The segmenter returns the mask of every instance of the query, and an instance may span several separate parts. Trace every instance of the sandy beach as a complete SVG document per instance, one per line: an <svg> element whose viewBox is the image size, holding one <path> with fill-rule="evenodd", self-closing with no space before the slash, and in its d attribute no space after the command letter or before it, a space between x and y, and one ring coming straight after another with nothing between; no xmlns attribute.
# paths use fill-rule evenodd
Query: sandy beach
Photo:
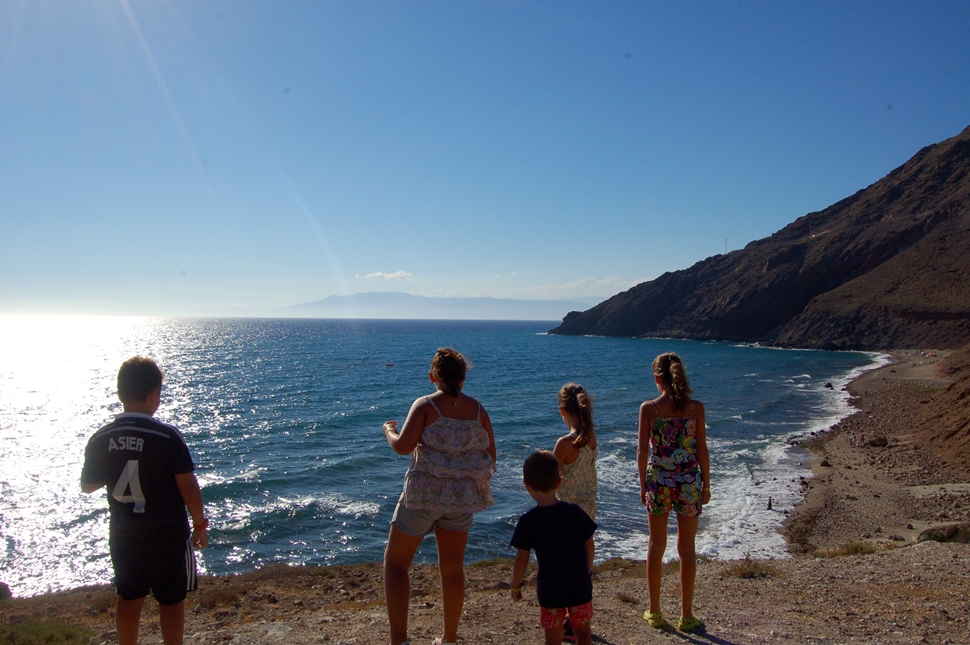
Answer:
<svg viewBox="0 0 970 645"><path fill-rule="evenodd" d="M812 455L814 477L804 482L805 499L784 528L792 556L784 559L703 562L699 565L695 609L707 621L706 633L687 635L671 630L652 630L640 617L647 604L643 562L616 559L599 565L594 573L594 642L611 644L680 642L707 643L970 643L970 544L970 474L959 456L940 439L940 429L966 423L939 414L963 399L949 384L963 375L960 369L939 370L960 360L941 351L892 353L893 363L861 377L848 386L857 411L827 431L801 443ZM199 592L190 597L185 643L325 643L353 645L388 642L380 564L339 567L268 568L241 575L202 579ZM494 643L542 642L532 579L521 604L512 604L507 590L512 561L498 560L467 566L467 594L459 641ZM39 620L72 623L89 629L92 644L117 642L113 630L114 593L107 585L0 602L0 638L9 625ZM429 643L440 631L440 591L435 567L414 568L410 634L414 643ZM663 611L668 620L676 620L679 606L676 564L670 564L664 579ZM161 643L155 607L150 602L143 623L141 643ZM851 446L852 436L865 438L864 445ZM958 539L954 542L924 541L929 537Z"/></svg>

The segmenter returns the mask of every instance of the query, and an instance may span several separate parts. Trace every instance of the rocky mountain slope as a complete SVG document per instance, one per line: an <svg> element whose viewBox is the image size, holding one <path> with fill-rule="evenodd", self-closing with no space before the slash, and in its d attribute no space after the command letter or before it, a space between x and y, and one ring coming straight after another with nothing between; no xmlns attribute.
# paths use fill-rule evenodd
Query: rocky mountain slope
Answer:
<svg viewBox="0 0 970 645"><path fill-rule="evenodd" d="M663 275L617 295L585 312L571 312L552 333L576 335L644 336L755 341L784 346L839 349L872 349L921 347L956 348L970 341L970 126L954 138L926 147L883 179L824 210L801 217L772 236L750 243L742 250L709 258L687 269Z"/></svg>

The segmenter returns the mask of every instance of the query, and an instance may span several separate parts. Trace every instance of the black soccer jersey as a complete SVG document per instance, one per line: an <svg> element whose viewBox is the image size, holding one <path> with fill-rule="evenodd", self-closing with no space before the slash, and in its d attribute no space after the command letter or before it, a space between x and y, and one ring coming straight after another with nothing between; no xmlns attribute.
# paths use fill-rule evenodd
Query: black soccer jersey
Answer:
<svg viewBox="0 0 970 645"><path fill-rule="evenodd" d="M106 484L109 504L112 534L169 528L188 535L188 525L184 501L176 483L175 475L194 471L194 465L182 435L175 427L160 422L148 415L130 412L121 414L94 434L87 444L81 478L83 483Z"/></svg>

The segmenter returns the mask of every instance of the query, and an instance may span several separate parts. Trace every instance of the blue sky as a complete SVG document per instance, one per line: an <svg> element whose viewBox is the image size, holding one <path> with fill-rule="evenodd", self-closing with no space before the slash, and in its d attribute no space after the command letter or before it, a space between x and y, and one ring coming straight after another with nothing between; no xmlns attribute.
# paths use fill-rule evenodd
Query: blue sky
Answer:
<svg viewBox="0 0 970 645"><path fill-rule="evenodd" d="M279 307L336 295L384 289L430 295L530 298L605 297L662 274L763 237L874 182L926 145L957 134L970 123L970 2L583 2L283 2L135 0L7 0L0 4L0 313L190 314L208 308Z"/></svg>

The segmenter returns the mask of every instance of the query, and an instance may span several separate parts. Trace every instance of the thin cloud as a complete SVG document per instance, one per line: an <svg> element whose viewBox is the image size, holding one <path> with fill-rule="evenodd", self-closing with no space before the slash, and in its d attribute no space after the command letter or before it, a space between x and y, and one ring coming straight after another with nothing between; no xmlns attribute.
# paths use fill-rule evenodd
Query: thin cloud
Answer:
<svg viewBox="0 0 970 645"><path fill-rule="evenodd" d="M604 278L586 278L565 283L528 286L505 289L484 288L480 289L470 289L464 288L444 290L422 291L417 295L445 297L484 297L530 299L593 298L601 297L606 298L637 285L648 280L646 277L633 280L622 280L612 276Z"/></svg>
<svg viewBox="0 0 970 645"><path fill-rule="evenodd" d="M404 271L397 271L392 273L378 272L371 273L362 277L365 279L370 279L399 280L410 280L414 274ZM358 273L355 277L358 279L362 278Z"/></svg>

